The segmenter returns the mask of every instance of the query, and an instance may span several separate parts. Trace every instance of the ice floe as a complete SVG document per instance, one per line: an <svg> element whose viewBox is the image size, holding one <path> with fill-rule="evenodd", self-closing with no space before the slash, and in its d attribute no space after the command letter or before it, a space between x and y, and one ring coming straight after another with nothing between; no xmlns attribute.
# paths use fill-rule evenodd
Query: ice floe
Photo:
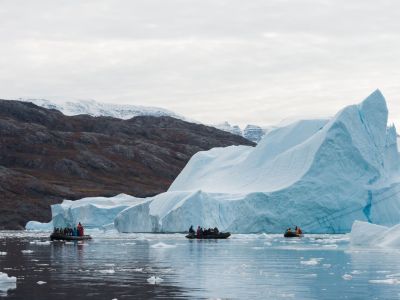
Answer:
<svg viewBox="0 0 400 300"><path fill-rule="evenodd" d="M353 276L349 274L345 274L341 277L345 280L352 280Z"/></svg>
<svg viewBox="0 0 400 300"><path fill-rule="evenodd" d="M154 284L152 285L159 284L164 281L161 277L155 276L151 276L151 277L147 279L147 282L150 284Z"/></svg>
<svg viewBox="0 0 400 300"><path fill-rule="evenodd" d="M0 272L0 296L3 294L7 293L8 290L15 289L16 287L17 280L16 277L10 276L9 276L5 273Z"/></svg>
<svg viewBox="0 0 400 300"><path fill-rule="evenodd" d="M400 248L400 224L390 227L368 223L368 222L355 221L352 227L351 234L350 242L352 247L361 247L384 248Z"/></svg>
<svg viewBox="0 0 400 300"><path fill-rule="evenodd" d="M300 261L301 264L306 265L318 265L321 259L319 258L311 258L310 260L304 261Z"/></svg>
<svg viewBox="0 0 400 300"><path fill-rule="evenodd" d="M99 270L100 273L105 274L114 274L115 272L115 270L113 269L107 269L103 270Z"/></svg>
<svg viewBox="0 0 400 300"><path fill-rule="evenodd" d="M400 280L395 278L389 278L387 279L383 279L369 280L369 283L378 284L396 285L400 284Z"/></svg>
<svg viewBox="0 0 400 300"><path fill-rule="evenodd" d="M157 243L151 246L151 248L160 249L165 249L174 248L177 246L175 245L167 244L162 242L158 242L160 243Z"/></svg>

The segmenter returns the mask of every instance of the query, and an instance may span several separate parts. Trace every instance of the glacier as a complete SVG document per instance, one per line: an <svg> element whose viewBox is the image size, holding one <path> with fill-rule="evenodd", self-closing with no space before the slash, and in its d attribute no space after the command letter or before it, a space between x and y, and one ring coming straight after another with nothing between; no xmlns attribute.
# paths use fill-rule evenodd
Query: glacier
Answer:
<svg viewBox="0 0 400 300"><path fill-rule="evenodd" d="M165 193L143 199L133 197L128 201L123 200L129 196L99 199L87 198L76 201L65 201L60 205L52 205L53 225L82 222L92 227L105 228L115 227L119 232L175 232L186 231L189 226L215 227L237 233L250 233L259 232L282 233L288 226L300 225L306 233L341 233L350 231L355 220L390 226L399 223L400 203L400 157L397 145L396 127L387 125L388 111L385 99L378 89L360 104L347 106L329 120L303 120L269 131L256 147L244 146L234 146L213 149L196 153Z"/></svg>

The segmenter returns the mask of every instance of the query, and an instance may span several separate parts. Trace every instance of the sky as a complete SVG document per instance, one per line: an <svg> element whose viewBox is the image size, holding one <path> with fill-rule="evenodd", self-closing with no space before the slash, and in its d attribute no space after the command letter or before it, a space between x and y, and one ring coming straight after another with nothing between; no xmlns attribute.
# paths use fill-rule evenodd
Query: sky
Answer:
<svg viewBox="0 0 400 300"><path fill-rule="evenodd" d="M360 102L378 87L386 96L390 113L390 121L400 125L400 2L395 0L372 1L368 0L228 0L47 0L0 0L0 98L93 99L102 102L163 107L205 123L219 123L225 121L242 126L246 124L272 125L289 119L332 116L344 106Z"/></svg>

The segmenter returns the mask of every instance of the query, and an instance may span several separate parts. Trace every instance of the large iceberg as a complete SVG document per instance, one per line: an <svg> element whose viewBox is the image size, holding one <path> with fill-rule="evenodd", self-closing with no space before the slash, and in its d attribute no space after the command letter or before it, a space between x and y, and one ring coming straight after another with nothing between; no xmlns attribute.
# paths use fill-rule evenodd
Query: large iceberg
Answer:
<svg viewBox="0 0 400 300"><path fill-rule="evenodd" d="M166 193L144 199L135 198L134 202L123 209L117 198L111 198L119 209L113 210L113 206L87 210L92 201L87 199L84 205L79 204L84 200L64 203L62 209L53 207L53 224L60 218L66 223L72 220L87 219L92 226L103 226L113 221L116 229L122 232L170 232L185 231L190 225L217 226L222 230L245 233L256 232L281 232L289 226L298 225L308 232L323 233L349 232L354 220L361 220L384 225L392 225L398 222L400 207L399 153L397 146L397 134L394 126L387 126L388 112L384 96L377 90L360 104L346 107L330 120L304 120L270 131L256 147L242 146L233 146L202 151L194 155ZM87 213L97 215L88 218Z"/></svg>

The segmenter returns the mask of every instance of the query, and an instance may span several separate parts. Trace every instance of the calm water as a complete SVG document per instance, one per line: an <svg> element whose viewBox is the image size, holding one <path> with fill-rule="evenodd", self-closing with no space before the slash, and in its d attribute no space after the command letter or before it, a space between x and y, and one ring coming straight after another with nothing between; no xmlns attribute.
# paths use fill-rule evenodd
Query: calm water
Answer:
<svg viewBox="0 0 400 300"><path fill-rule="evenodd" d="M302 239L286 239L276 235L233 235L229 240L209 241L186 240L182 234L174 235L95 233L93 240L82 243L47 242L47 234L0 231L0 252L8 252L0 257L0 272L17 277L16 289L0 292L0 298L13 299L141 299L153 298L230 299L400 299L400 252L396 250L386 250L350 249L348 237L341 235L329 235L307 236ZM155 284L147 280L153 276L161 279Z"/></svg>

